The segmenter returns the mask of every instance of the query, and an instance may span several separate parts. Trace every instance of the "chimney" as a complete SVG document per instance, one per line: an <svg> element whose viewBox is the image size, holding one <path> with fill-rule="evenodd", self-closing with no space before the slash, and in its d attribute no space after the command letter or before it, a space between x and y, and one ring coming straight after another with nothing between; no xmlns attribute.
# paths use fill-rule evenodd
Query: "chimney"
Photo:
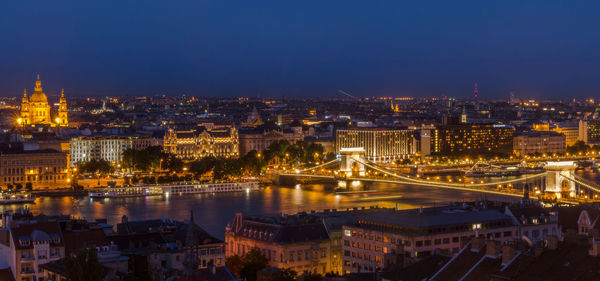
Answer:
<svg viewBox="0 0 600 281"><path fill-rule="evenodd" d="M592 238L591 243L591 248L588 253L591 256L595 257L599 257L600 255L600 241L595 238Z"/></svg>
<svg viewBox="0 0 600 281"><path fill-rule="evenodd" d="M472 237L471 248L473 250L478 251L482 249L485 245L485 238L481 237L474 237L473 239Z"/></svg>
<svg viewBox="0 0 600 281"><path fill-rule="evenodd" d="M502 265L506 265L514 258L515 254L515 249L513 245L504 245L502 249Z"/></svg>
<svg viewBox="0 0 600 281"><path fill-rule="evenodd" d="M547 248L550 250L557 250L558 248L558 237L554 235L550 235L552 236L548 236L547 244Z"/></svg>
<svg viewBox="0 0 600 281"><path fill-rule="evenodd" d="M495 241L491 240L486 242L486 255L493 256L498 256L500 253L500 246L499 241Z"/></svg>

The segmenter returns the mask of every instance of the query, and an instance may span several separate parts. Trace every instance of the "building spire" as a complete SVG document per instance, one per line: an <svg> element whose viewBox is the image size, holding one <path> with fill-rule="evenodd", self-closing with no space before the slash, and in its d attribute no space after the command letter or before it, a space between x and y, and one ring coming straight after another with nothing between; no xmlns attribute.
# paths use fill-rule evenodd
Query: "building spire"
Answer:
<svg viewBox="0 0 600 281"><path fill-rule="evenodd" d="M41 82L39 77L39 73L37 76L37 79L35 87L35 91L39 91L40 92L42 91Z"/></svg>
<svg viewBox="0 0 600 281"><path fill-rule="evenodd" d="M24 96L22 97L27 98L26 88L25 90L24 88Z"/></svg>
<svg viewBox="0 0 600 281"><path fill-rule="evenodd" d="M61 98L64 98L64 89L65 88L61 89Z"/></svg>

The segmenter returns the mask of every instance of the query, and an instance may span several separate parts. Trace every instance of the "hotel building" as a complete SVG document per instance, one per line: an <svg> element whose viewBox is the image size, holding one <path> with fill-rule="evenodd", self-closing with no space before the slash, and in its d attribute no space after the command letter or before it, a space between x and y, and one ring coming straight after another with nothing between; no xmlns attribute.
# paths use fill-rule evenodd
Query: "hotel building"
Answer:
<svg viewBox="0 0 600 281"><path fill-rule="evenodd" d="M4 152L0 152L0 186L4 187L11 185L15 187L20 184L24 189L28 183L31 183L33 188L61 188L70 186L68 175L68 153L60 152L53 150L35 150L33 151L20 151L16 152L12 151Z"/></svg>
<svg viewBox="0 0 600 281"><path fill-rule="evenodd" d="M174 154L178 158L186 160L192 160L210 156L216 157L233 158L239 157L239 142L237 129L233 128L228 128L209 130L202 128L195 130L177 131L169 128L164 137L164 151Z"/></svg>
<svg viewBox="0 0 600 281"><path fill-rule="evenodd" d="M500 153L511 154L513 147L513 140L514 128L503 125L481 124L462 124L460 125L450 125L440 126L433 130L431 134L431 153L440 155L486 153Z"/></svg>
<svg viewBox="0 0 600 281"><path fill-rule="evenodd" d="M160 144L155 139L143 136L95 136L91 137L79 137L71 139L70 144L71 167L77 166L77 164L93 160L105 160L117 164L121 161L123 152L128 149L143 149L147 147Z"/></svg>
<svg viewBox="0 0 600 281"><path fill-rule="evenodd" d="M600 144L600 120L579 120L579 140L583 141L587 144Z"/></svg>
<svg viewBox="0 0 600 281"><path fill-rule="evenodd" d="M399 159L405 159L415 155L417 151L417 140L415 136L415 130L386 128L356 128L354 129L341 129L337 130L335 135L336 147L336 154L340 154L341 148L362 147L365 151L365 158L374 162L392 162Z"/></svg>

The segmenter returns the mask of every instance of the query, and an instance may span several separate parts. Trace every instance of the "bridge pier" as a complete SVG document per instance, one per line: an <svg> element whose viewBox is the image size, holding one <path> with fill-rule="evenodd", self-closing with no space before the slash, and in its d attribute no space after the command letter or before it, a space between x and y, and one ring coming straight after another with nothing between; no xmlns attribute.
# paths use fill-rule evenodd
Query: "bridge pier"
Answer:
<svg viewBox="0 0 600 281"><path fill-rule="evenodd" d="M545 192L556 193L557 198L566 197L576 197L578 193L576 185L571 179L575 177L574 173L576 166L574 161L559 161L557 162L547 162L545 168L548 173L545 179L546 184L545 188Z"/></svg>
<svg viewBox="0 0 600 281"><path fill-rule="evenodd" d="M340 151L341 156L340 167L340 172L344 174L348 177L355 176L365 176L366 172L365 166L360 162L362 157L363 157L365 152L364 148L360 147L354 148L341 148Z"/></svg>
<svg viewBox="0 0 600 281"><path fill-rule="evenodd" d="M360 190L365 186L363 181L355 180L338 180L338 188L342 188L348 190L348 191L355 190Z"/></svg>

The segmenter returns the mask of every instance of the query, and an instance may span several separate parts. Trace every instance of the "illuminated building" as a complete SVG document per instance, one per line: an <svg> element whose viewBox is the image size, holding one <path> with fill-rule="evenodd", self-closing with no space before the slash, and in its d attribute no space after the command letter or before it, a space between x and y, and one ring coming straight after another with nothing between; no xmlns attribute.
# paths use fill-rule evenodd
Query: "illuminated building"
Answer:
<svg viewBox="0 0 600 281"><path fill-rule="evenodd" d="M503 125L481 124L462 124L460 125L452 125L440 126L433 130L431 136L431 153L439 155L456 154L489 153L504 153L508 154L512 152L514 128Z"/></svg>
<svg viewBox="0 0 600 281"><path fill-rule="evenodd" d="M164 151L174 154L178 158L186 160L192 160L210 156L228 158L235 158L239 157L239 142L237 129L233 128L229 128L209 130L203 128L196 130L177 131L169 128L164 137Z"/></svg>
<svg viewBox="0 0 600 281"><path fill-rule="evenodd" d="M545 131L535 131L531 132L527 132L516 134L514 137L514 141L513 150L516 155L527 155L536 153L541 154L564 154L566 149L566 139L564 135L551 131L543 132Z"/></svg>
<svg viewBox="0 0 600 281"><path fill-rule="evenodd" d="M579 140L583 141L587 144L600 144L600 120L579 120Z"/></svg>
<svg viewBox="0 0 600 281"><path fill-rule="evenodd" d="M33 151L25 151L0 153L0 186L5 187L10 184L14 187L21 185L24 189L28 183L31 183L32 187L36 189L43 188L62 188L70 186L70 182L67 171L68 165L68 153L60 152L53 150L35 150Z"/></svg>
<svg viewBox="0 0 600 281"><path fill-rule="evenodd" d="M533 131L552 131L561 134L565 135L565 141L567 146L571 146L575 144L579 138L579 126L577 122L565 121L567 122L561 122L551 125L547 123L539 124L533 124Z"/></svg>
<svg viewBox="0 0 600 281"><path fill-rule="evenodd" d="M240 155L242 156L253 150L261 152L269 147L273 143L281 140L285 140L292 144L304 139L304 135L301 126L295 126L289 129L277 130L269 130L258 128L240 128L239 135L239 139Z"/></svg>
<svg viewBox="0 0 600 281"><path fill-rule="evenodd" d="M117 164L121 162L123 152L128 149L135 149L139 150L154 145L159 145L158 141L152 138L143 136L94 136L92 137L79 137L71 139L70 144L71 167L77 166L79 163L86 162L93 160L105 160Z"/></svg>
<svg viewBox="0 0 600 281"><path fill-rule="evenodd" d="M25 89L21 105L20 117L17 121L18 124L24 126L46 125L66 127L68 126L68 115L66 99L64 96L64 89L61 93L61 96L59 100L59 105L58 112L53 116L51 112L51 107L48 103L47 96L42 90L41 82L38 75L33 94L29 97L28 97Z"/></svg>
<svg viewBox="0 0 600 281"><path fill-rule="evenodd" d="M341 148L362 147L365 151L365 158L374 162L391 162L400 159L406 159L414 155L417 150L417 143L414 130L404 129L382 128L356 128L354 129L340 129L336 131L336 154L340 154Z"/></svg>
<svg viewBox="0 0 600 281"><path fill-rule="evenodd" d="M29 221L20 223L16 222L10 223L11 219L3 218L3 224L0 230L0 234L3 238L0 242L0 257L11 269L14 279L1 279L5 280L44 280L44 270L39 266L52 262L58 261L65 256L65 241L58 221L47 221L43 222Z"/></svg>
<svg viewBox="0 0 600 281"><path fill-rule="evenodd" d="M264 255L268 261L270 266L281 268L289 268L298 272L308 271L322 274L339 271L340 252L333 256L332 249L333 245L322 217L306 216L302 217L298 214L290 217L273 218L247 217L238 212L235 217L232 225L225 230L226 257L237 255L243 256L254 248L258 248Z"/></svg>
<svg viewBox="0 0 600 281"><path fill-rule="evenodd" d="M397 256L400 260L426 257L436 253L449 255L458 253L460 248L473 237L478 236L503 242L513 241L517 236L518 227L514 223L511 217L497 210L486 209L482 210L462 208L440 207L432 208L383 212L358 219L355 223L343 225L343 273L376 272L384 269L392 256ZM557 233L556 225L553 233Z"/></svg>

